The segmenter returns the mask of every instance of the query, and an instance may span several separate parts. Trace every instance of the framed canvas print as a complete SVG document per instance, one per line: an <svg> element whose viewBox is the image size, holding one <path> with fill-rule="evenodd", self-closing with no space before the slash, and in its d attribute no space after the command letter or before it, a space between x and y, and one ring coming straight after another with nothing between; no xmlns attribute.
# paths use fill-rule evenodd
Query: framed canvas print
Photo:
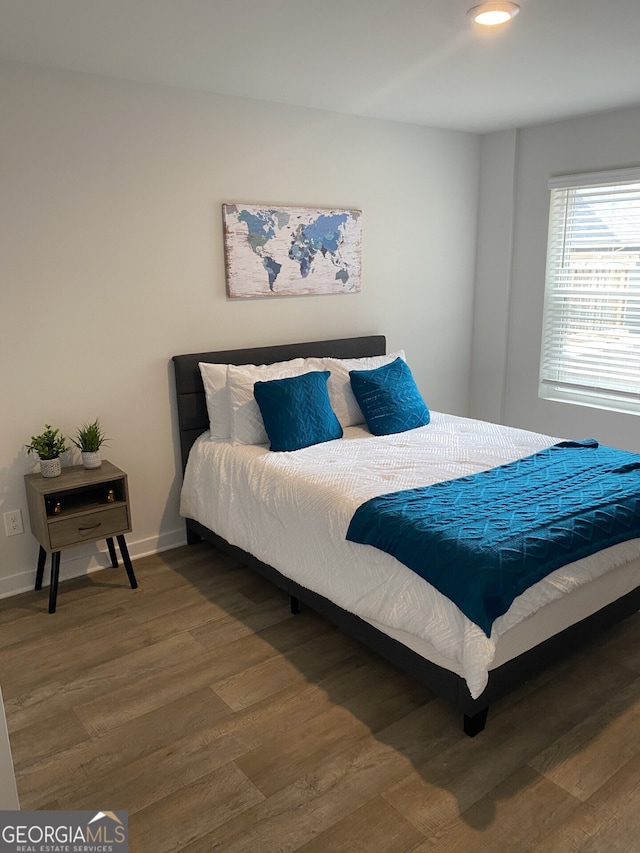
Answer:
<svg viewBox="0 0 640 853"><path fill-rule="evenodd" d="M323 209L232 204L223 204L224 243L227 295L231 298L244 298L351 293L361 290L361 210Z"/></svg>

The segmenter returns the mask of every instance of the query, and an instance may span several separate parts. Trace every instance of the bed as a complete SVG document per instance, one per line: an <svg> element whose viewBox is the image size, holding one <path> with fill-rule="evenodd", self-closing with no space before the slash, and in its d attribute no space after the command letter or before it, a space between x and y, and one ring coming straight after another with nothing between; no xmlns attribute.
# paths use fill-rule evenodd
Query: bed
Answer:
<svg viewBox="0 0 640 853"><path fill-rule="evenodd" d="M430 425L400 434L400 438L371 436L365 426L347 426L342 439L291 453L271 453L266 446L212 440L213 423L199 365L268 365L305 359L305 370L321 370L329 359L374 359L386 356L385 336L377 335L174 356L180 450L185 474L181 502L189 543L207 540L266 577L290 595L293 613L306 605L428 687L462 714L464 731L472 737L483 730L491 702L640 608L640 540L626 541L604 551L604 562L589 558L576 563L576 573L556 572L537 589L536 607L521 595L488 639L422 578L373 547L344 540L345 519L364 496L384 493L381 483L388 475L375 460L397 455L405 474L402 486L410 488L421 474L405 460L417 458L430 465L444 457L453 435L456 455L464 460L463 468L445 467L440 480L501 464L554 444L555 438L432 412ZM295 485L298 475L310 485L310 509L303 507ZM357 471L364 487L350 473L343 498L334 494L344 471ZM464 630L452 641L446 636L451 625L461 623ZM378 593L386 608L381 612L372 609ZM436 631L424 624L437 623Z"/></svg>

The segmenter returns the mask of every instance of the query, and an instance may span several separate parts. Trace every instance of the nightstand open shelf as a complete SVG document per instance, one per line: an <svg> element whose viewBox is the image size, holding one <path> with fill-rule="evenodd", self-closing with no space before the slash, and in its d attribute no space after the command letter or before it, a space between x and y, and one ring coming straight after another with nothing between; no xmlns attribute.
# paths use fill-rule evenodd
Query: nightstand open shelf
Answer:
<svg viewBox="0 0 640 853"><path fill-rule="evenodd" d="M87 542L106 540L113 568L119 566L113 538L117 540L131 587L135 590L137 583L126 544L125 534L131 531L131 519L126 474L105 459L99 469L86 469L81 466L64 467L59 477L45 478L38 474L25 475L25 483L31 528L40 545L35 588L41 590L47 553L52 554L49 612L55 613L61 550Z"/></svg>
<svg viewBox="0 0 640 853"><path fill-rule="evenodd" d="M122 481L114 480L108 480L104 484L100 484L66 490L63 495L53 494L45 497L45 507L47 518L56 520L76 514L90 511L104 509L106 503L111 507L118 505L127 506L127 501Z"/></svg>

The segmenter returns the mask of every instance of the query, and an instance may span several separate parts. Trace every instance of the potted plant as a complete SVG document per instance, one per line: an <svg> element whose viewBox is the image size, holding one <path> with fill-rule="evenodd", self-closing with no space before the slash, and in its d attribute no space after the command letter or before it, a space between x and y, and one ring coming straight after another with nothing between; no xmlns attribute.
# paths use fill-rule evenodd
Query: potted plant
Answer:
<svg viewBox="0 0 640 853"><path fill-rule="evenodd" d="M99 468L102 463L100 449L108 440L104 434L98 418L94 422L85 424L77 430L76 437L71 440L81 451L83 466L87 469Z"/></svg>
<svg viewBox="0 0 640 853"><path fill-rule="evenodd" d="M68 450L65 441L65 437L61 434L59 429L50 427L52 426L45 423L45 430L39 435L32 436L30 444L26 445L28 453L35 453L39 456L42 476L47 477L51 477L60 476L61 470L60 455Z"/></svg>

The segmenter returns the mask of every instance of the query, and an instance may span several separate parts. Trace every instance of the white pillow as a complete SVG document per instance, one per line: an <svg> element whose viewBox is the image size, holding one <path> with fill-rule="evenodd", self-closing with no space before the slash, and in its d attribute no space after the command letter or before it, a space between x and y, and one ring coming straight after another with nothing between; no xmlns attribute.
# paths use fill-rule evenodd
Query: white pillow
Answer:
<svg viewBox="0 0 640 853"><path fill-rule="evenodd" d="M323 358L325 369L330 371L330 376L327 383L331 405L343 428L358 425L365 423L365 418L352 391L349 374L349 370L366 370L378 368L392 362L399 357L406 361L405 354L403 350L391 354L368 357L348 359L338 359L327 357Z"/></svg>
<svg viewBox="0 0 640 853"><path fill-rule="evenodd" d="M227 388L227 364L199 363L200 370L204 386L207 409L210 425L211 438L216 439L229 439L231 422L229 398Z"/></svg>
<svg viewBox="0 0 640 853"><path fill-rule="evenodd" d="M269 440L267 436L261 414L253 392L255 382L289 377L303 374L312 370L324 370L323 359L308 359L298 358L287 361L266 365L229 365L227 373L227 388L230 406L230 436L234 444L243 444L248 445L267 444Z"/></svg>

